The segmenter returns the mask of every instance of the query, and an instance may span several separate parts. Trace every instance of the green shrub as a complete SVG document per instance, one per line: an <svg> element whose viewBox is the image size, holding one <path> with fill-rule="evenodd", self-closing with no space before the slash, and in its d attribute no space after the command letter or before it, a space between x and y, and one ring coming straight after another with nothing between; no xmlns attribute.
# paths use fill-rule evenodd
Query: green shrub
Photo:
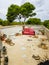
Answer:
<svg viewBox="0 0 49 65"><path fill-rule="evenodd" d="M41 20L37 18L29 18L26 23L27 24L39 25L41 24Z"/></svg>
<svg viewBox="0 0 49 65"><path fill-rule="evenodd" d="M9 21L5 20L3 21L2 22L3 27L4 26L7 26L11 23Z"/></svg>
<svg viewBox="0 0 49 65"><path fill-rule="evenodd" d="M23 22L14 22L10 23L10 25L23 25L25 23Z"/></svg>
<svg viewBox="0 0 49 65"><path fill-rule="evenodd" d="M0 21L0 25L2 25L3 20L1 18Z"/></svg>
<svg viewBox="0 0 49 65"><path fill-rule="evenodd" d="M17 22L13 22L11 23L9 24L11 25L17 25Z"/></svg>
<svg viewBox="0 0 49 65"><path fill-rule="evenodd" d="M47 26L48 30L49 28L49 23Z"/></svg>
<svg viewBox="0 0 49 65"><path fill-rule="evenodd" d="M49 29L49 20L45 20L43 23L43 25Z"/></svg>

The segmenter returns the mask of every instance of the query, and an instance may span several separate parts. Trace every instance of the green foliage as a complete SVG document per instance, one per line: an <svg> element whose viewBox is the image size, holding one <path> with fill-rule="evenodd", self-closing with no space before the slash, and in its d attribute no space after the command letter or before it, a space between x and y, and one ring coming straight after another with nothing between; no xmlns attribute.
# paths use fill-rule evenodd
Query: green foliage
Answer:
<svg viewBox="0 0 49 65"><path fill-rule="evenodd" d="M49 23L47 26L48 30L49 28Z"/></svg>
<svg viewBox="0 0 49 65"><path fill-rule="evenodd" d="M11 22L10 25L17 25L17 22Z"/></svg>
<svg viewBox="0 0 49 65"><path fill-rule="evenodd" d="M25 13L31 13L33 12L31 11L35 9L34 5L30 4L32 3L26 2L25 4L21 5L21 8L25 8L27 12Z"/></svg>
<svg viewBox="0 0 49 65"><path fill-rule="evenodd" d="M6 20L4 20L3 22L2 20L2 25L5 26L11 25L10 24L10 22Z"/></svg>
<svg viewBox="0 0 49 65"><path fill-rule="evenodd" d="M35 8L34 5L28 2L24 3L26 4L21 5L20 10L21 15L25 18L24 19L28 18L29 16L33 16L37 14L32 12L36 9Z"/></svg>
<svg viewBox="0 0 49 65"><path fill-rule="evenodd" d="M10 25L10 22L9 21L0 19L0 25L5 26Z"/></svg>
<svg viewBox="0 0 49 65"><path fill-rule="evenodd" d="M10 25L23 25L25 23L23 22L11 22Z"/></svg>
<svg viewBox="0 0 49 65"><path fill-rule="evenodd" d="M26 3L20 6L20 7L17 5L12 4L8 9L7 16L7 20L11 22L12 22L17 18L19 21L20 23L20 20L23 16L25 22L26 18L30 17L28 16L33 16L37 14L35 13L33 13L34 8L35 9L34 5L30 4L32 3L26 2ZM18 18L18 16L19 16L19 17Z"/></svg>
<svg viewBox="0 0 49 65"><path fill-rule="evenodd" d="M43 23L43 25L49 29L49 20L45 20Z"/></svg>
<svg viewBox="0 0 49 65"><path fill-rule="evenodd" d="M20 9L18 5L16 5L12 4L8 9L7 16L7 20L11 22L16 19L16 18L19 13L19 9Z"/></svg>
<svg viewBox="0 0 49 65"><path fill-rule="evenodd" d="M29 18L27 22L25 23L28 24L39 25L41 24L41 20L37 18Z"/></svg>
<svg viewBox="0 0 49 65"><path fill-rule="evenodd" d="M1 18L0 21L0 25L2 25L3 20Z"/></svg>

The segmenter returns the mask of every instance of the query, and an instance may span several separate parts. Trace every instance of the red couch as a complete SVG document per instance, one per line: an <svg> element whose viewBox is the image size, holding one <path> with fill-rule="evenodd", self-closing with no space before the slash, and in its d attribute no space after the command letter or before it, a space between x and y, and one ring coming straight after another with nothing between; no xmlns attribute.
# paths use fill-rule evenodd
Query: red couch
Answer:
<svg viewBox="0 0 49 65"><path fill-rule="evenodd" d="M22 34L25 35L35 35L35 31L31 28L25 28L22 30Z"/></svg>

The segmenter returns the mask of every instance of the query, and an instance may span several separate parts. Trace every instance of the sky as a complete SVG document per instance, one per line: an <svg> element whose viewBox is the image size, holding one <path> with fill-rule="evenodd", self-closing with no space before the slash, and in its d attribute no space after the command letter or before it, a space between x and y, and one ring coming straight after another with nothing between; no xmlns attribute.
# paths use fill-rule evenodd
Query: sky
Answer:
<svg viewBox="0 0 49 65"><path fill-rule="evenodd" d="M26 3L24 2L29 2L33 4L36 8L35 11L37 14L36 16L33 16L39 18L42 20L48 20L49 18L49 0L0 0L0 18L4 20L6 19L7 10L8 8L11 4L15 4L20 5Z"/></svg>

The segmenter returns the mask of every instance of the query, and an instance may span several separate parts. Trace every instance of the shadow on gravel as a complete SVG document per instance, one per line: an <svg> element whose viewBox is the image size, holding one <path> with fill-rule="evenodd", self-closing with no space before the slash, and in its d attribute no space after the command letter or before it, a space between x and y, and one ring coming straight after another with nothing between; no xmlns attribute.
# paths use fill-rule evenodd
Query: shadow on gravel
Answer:
<svg viewBox="0 0 49 65"><path fill-rule="evenodd" d="M49 65L49 60L48 60L44 62L41 62L37 65Z"/></svg>

